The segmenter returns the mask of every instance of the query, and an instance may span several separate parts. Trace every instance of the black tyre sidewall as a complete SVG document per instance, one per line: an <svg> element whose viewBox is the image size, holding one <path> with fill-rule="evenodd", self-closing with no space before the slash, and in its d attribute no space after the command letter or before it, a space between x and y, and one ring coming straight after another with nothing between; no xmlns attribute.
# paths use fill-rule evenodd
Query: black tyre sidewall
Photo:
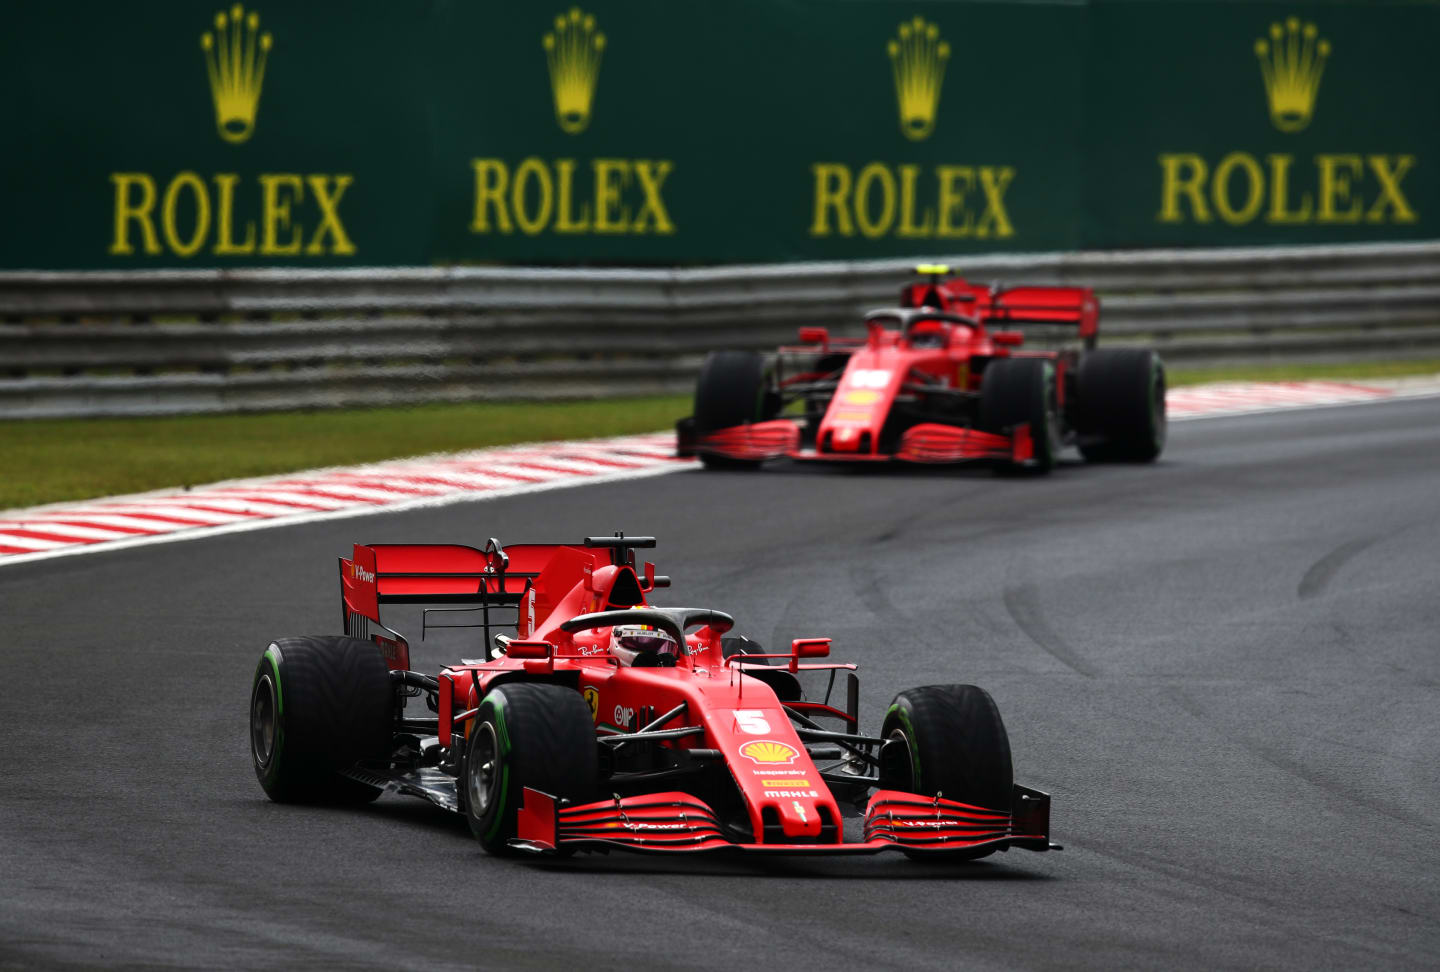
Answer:
<svg viewBox="0 0 1440 972"><path fill-rule="evenodd" d="M381 790L338 775L360 760L385 756L391 743L394 698L387 667L376 644L345 637L315 636L277 639L263 652L251 684L251 755L257 778L269 797L280 802L353 802L374 799ZM275 740L269 759L263 761L254 744L255 694L267 677L276 687Z"/></svg>
<svg viewBox="0 0 1440 972"><path fill-rule="evenodd" d="M722 351L710 353L705 359L697 382L694 405L694 426L697 434L705 435L724 429L774 417L777 404L769 393L771 381L764 358L760 353L749 351Z"/></svg>
<svg viewBox="0 0 1440 972"><path fill-rule="evenodd" d="M985 690L973 685L936 685L912 688L899 693L887 711L881 736L890 740L897 730L903 732L910 749L913 791L927 796L943 794L943 798L1009 813L1012 801L1013 771L1008 736L995 703Z"/></svg>
<svg viewBox="0 0 1440 972"><path fill-rule="evenodd" d="M1031 470L1044 473L1053 467L1061 446L1059 421L1055 405L1055 370L1053 362L1044 358L1009 358L992 360L986 367L982 381L981 408L981 428L1000 435L1022 422L1029 425L1034 454Z"/></svg>
<svg viewBox="0 0 1440 972"><path fill-rule="evenodd" d="M524 802L524 788L529 787L559 799L580 802L591 800L598 789L598 762L593 719L588 705L575 689L553 684L510 682L491 689L481 702L475 726L466 742L466 758L460 786L466 790L462 802L470 829L487 852L506 853L517 832L518 812ZM474 755L482 724L492 726L497 742L496 757L501 778L497 796L481 814L468 794L472 772L479 770Z"/></svg>
<svg viewBox="0 0 1440 972"><path fill-rule="evenodd" d="M1081 453L1089 461L1149 462L1157 458L1163 449L1168 431L1165 401L1166 383L1163 361L1150 349L1118 348L1093 350L1082 359L1077 380L1078 405L1077 410Z"/></svg>

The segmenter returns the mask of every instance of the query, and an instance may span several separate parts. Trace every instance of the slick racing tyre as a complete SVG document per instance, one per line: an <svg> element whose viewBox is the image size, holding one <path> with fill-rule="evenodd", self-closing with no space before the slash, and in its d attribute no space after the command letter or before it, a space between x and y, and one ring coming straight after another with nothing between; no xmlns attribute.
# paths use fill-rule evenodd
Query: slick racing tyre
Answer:
<svg viewBox="0 0 1440 972"><path fill-rule="evenodd" d="M252 759L258 780L268 796L278 802L367 802L379 796L381 789L340 775L362 759L384 758L389 752L394 698L387 667L375 643L344 637L315 636L277 639L263 653L253 678L250 705L250 735Z"/></svg>
<svg viewBox="0 0 1440 972"><path fill-rule="evenodd" d="M778 393L773 386L773 378L762 355L752 351L721 351L708 354L702 366L697 385L694 403L694 431L699 437L724 429L774 418L779 412L780 403ZM701 455L702 463L711 468L758 468L760 462Z"/></svg>
<svg viewBox="0 0 1440 972"><path fill-rule="evenodd" d="M1166 383L1163 363L1153 351L1146 349L1102 349L1086 353L1079 367L1076 389L1077 402L1076 423L1081 453L1087 461L1150 462L1157 458L1166 442Z"/></svg>
<svg viewBox="0 0 1440 972"><path fill-rule="evenodd" d="M1060 447L1060 424L1056 412L1055 375L1053 362L1040 358L1003 358L990 361L983 372L980 423L983 430L1001 435L1020 423L1028 423L1035 457L1029 470L1038 473L1048 472L1053 466Z"/></svg>
<svg viewBox="0 0 1440 972"><path fill-rule="evenodd" d="M517 832L517 814L524 801L523 792L526 786L560 799L584 802L593 798L597 790L598 758L593 718L588 704L575 689L549 684L509 682L487 692L470 729L461 784L464 789L463 807L470 829L488 853L505 853Z"/></svg>
<svg viewBox="0 0 1440 972"><path fill-rule="evenodd" d="M984 808L1009 812L1012 803L1013 773L1008 737L996 705L986 691L974 685L935 685L908 689L897 695L886 713L882 729L882 786L956 801Z"/></svg>

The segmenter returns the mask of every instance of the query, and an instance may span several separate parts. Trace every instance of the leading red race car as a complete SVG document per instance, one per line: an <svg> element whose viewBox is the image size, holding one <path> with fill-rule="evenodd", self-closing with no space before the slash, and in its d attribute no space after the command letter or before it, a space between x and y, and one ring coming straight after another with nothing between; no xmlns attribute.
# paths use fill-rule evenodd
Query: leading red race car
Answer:
<svg viewBox="0 0 1440 972"><path fill-rule="evenodd" d="M828 656L829 638L797 639L784 652L766 653L748 639L729 636L734 619L718 610L652 606L647 596L668 583L649 562L637 570L634 549L654 547L653 537L588 537L582 545L355 545L353 558L340 560L346 637L279 638L265 649L253 678L249 735L255 771L265 792L276 801L365 802L388 788L464 814L484 849L548 854L609 849L662 852L868 853L894 849L915 856L981 857L1010 847L1049 850L1049 796L1013 783L1008 736L991 696L974 685L927 686L900 692L886 711L879 735L860 733L855 665L807 661ZM408 641L379 621L381 603L450 604L421 614L423 627L473 627L481 634L480 658L462 660L433 675L410 670ZM801 676L829 678L822 698L806 695Z"/></svg>
<svg viewBox="0 0 1440 972"><path fill-rule="evenodd" d="M680 456L699 456L708 467L751 467L780 456L803 460L941 463L990 460L1039 472L1049 471L1063 447L1075 444L1087 460L1152 461L1160 454L1166 438L1165 371L1157 354L1145 348L1097 348L1099 304L1088 287L1009 287L972 285L942 266L921 266L920 279L903 287L900 307L867 313L865 338L836 338L823 327L800 327L801 346L782 347L772 360L750 350L710 353L700 371L692 415L678 423ZM1026 350L1019 325L1073 326L1083 347L1057 351Z"/></svg>

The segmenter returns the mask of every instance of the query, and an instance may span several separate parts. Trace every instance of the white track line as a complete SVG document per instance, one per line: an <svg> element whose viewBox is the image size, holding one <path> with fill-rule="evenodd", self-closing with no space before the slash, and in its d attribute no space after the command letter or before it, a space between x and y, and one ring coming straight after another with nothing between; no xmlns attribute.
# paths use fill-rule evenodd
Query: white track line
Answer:
<svg viewBox="0 0 1440 972"><path fill-rule="evenodd" d="M105 550L110 550L393 511L436 506L659 475L694 467L693 461L674 459L674 434L663 432L645 435L503 447L224 482L206 486L0 512L0 566ZM1229 383L1173 389L1167 394L1167 410L1171 421L1440 395L1440 375L1414 379L1356 382Z"/></svg>

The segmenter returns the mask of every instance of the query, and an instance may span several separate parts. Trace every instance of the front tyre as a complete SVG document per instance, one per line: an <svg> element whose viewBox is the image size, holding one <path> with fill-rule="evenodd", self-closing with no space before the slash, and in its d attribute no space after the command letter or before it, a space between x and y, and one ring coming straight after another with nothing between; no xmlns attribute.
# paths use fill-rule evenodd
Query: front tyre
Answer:
<svg viewBox="0 0 1440 972"><path fill-rule="evenodd" d="M770 370L761 354L753 351L721 351L708 354L701 368L694 400L694 432L700 437L725 429L774 418L779 413L780 399ZM701 454L701 460L708 468L757 468L761 463Z"/></svg>
<svg viewBox="0 0 1440 972"><path fill-rule="evenodd" d="M252 760L258 780L268 796L278 802L367 802L378 797L382 790L341 775L360 760L386 757L390 746L394 698L385 661L375 643L344 637L315 636L278 639L265 648L254 675L250 702L250 736Z"/></svg>
<svg viewBox="0 0 1440 972"><path fill-rule="evenodd" d="M929 796L936 796L992 810L1011 811L1013 772L1008 736L995 703L985 690L973 685L934 685L908 689L898 694L887 711L883 725L882 786Z"/></svg>
<svg viewBox="0 0 1440 972"><path fill-rule="evenodd" d="M1052 361L1042 358L997 358L988 363L982 376L980 423L983 430L998 434L1007 434L1018 424L1028 424L1034 455L1030 469L1038 474L1048 472L1053 466L1061 446L1061 429L1056 407L1055 370Z"/></svg>
<svg viewBox="0 0 1440 972"><path fill-rule="evenodd" d="M464 809L471 831L489 853L505 853L515 836L524 789L529 787L561 800L588 801L598 788L598 760L593 718L589 706L578 692L564 686L535 683L511 683L498 686L484 696L469 733L462 784L465 788Z"/></svg>
<svg viewBox="0 0 1440 972"><path fill-rule="evenodd" d="M898 694L886 714L882 730L881 787L948 799L991 810L1012 811L1013 771L1008 738L997 708L987 691L972 685L935 685L909 689ZM905 855L917 860L942 860L907 848ZM987 856L994 851L981 849L964 855L971 860Z"/></svg>

